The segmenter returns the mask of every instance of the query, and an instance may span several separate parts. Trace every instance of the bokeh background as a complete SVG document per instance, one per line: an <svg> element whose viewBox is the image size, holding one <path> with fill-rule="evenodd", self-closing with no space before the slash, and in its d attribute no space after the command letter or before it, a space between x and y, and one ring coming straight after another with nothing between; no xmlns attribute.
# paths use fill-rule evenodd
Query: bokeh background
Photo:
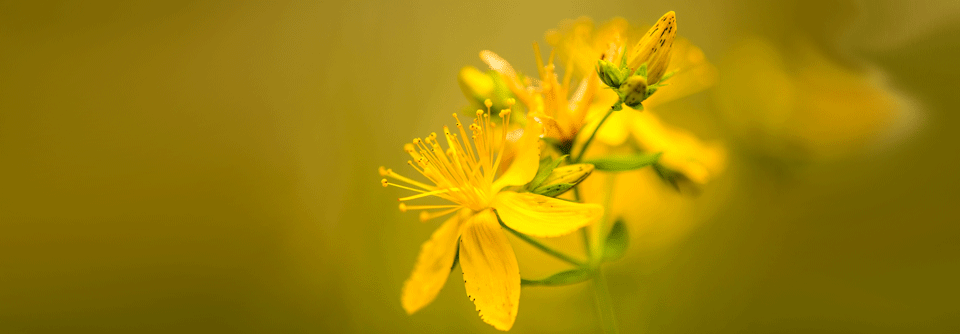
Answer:
<svg viewBox="0 0 960 334"><path fill-rule="evenodd" d="M650 24L669 9L678 12L679 33L701 48L720 73L717 86L657 110L665 121L703 138L723 142L728 152L727 169L660 226L631 229L631 254L606 268L621 329L626 333L904 333L960 333L960 227L958 87L960 50L960 3L953 1L603 1L507 2L412 1L399 3L347 1L298 2L170 1L146 2L0 2L0 332L7 333L214 333L491 333L465 295L458 268L434 303L411 317L402 311L398 297L421 244L436 226L396 210L397 191L380 187L377 166L403 166L402 143L450 123L449 114L468 106L455 77L465 64L483 68L477 52L490 48L527 73L535 68L530 44L566 19L588 16L599 22L621 15L635 24ZM587 333L600 331L589 283L559 288L523 288L515 333ZM516 241L522 275L539 276L559 267ZM576 253L576 243L549 241Z"/></svg>

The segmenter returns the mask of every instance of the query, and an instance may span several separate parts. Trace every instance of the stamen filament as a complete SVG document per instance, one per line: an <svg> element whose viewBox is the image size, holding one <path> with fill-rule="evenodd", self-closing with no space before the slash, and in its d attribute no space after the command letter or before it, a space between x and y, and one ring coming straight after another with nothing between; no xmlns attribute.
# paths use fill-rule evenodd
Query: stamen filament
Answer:
<svg viewBox="0 0 960 334"><path fill-rule="evenodd" d="M459 191L459 189L457 188L449 188L445 189L428 192L424 192L420 194L405 197L397 199L400 201L406 201L419 198L441 194L453 191L454 192Z"/></svg>

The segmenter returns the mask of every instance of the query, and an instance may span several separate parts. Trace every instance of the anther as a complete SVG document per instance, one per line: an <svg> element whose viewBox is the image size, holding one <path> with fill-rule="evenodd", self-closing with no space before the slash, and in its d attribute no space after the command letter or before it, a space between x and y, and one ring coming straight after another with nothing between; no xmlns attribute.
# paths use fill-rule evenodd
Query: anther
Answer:
<svg viewBox="0 0 960 334"><path fill-rule="evenodd" d="M381 180L381 183L383 187L388 187L389 185L389 183L387 179L385 178Z"/></svg>
<svg viewBox="0 0 960 334"><path fill-rule="evenodd" d="M407 207L405 203L400 203L399 205L399 209L401 212L405 212L407 211Z"/></svg>
<svg viewBox="0 0 960 334"><path fill-rule="evenodd" d="M378 169L379 174L382 176L386 176L388 174L388 170L385 167L381 166Z"/></svg>
<svg viewBox="0 0 960 334"><path fill-rule="evenodd" d="M483 115L484 111L478 109L476 113L477 117L479 117ZM490 99L486 100L489 101L489 100Z"/></svg>
<svg viewBox="0 0 960 334"><path fill-rule="evenodd" d="M419 215L419 219L421 222L425 222L429 220L430 218L430 214L426 211L421 211Z"/></svg>
<svg viewBox="0 0 960 334"><path fill-rule="evenodd" d="M512 107L516 102L517 101L513 98L509 98L506 100L506 104L508 107Z"/></svg>
<svg viewBox="0 0 960 334"><path fill-rule="evenodd" d="M484 102L484 105L488 108L492 107L493 104L491 100L490 99L486 99Z"/></svg>

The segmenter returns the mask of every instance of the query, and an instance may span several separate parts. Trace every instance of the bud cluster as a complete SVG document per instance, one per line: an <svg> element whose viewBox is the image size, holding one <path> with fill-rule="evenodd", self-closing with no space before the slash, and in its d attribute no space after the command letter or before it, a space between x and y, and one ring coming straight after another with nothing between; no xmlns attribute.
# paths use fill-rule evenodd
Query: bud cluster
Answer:
<svg viewBox="0 0 960 334"><path fill-rule="evenodd" d="M675 14L672 10L661 17L655 25L648 30L634 48L628 60L627 52L622 52L619 64L602 59L598 60L596 71L601 81L610 88L615 90L620 98L619 102L614 106L614 110L621 110L621 104L625 104L629 107L642 110L642 102L656 91L658 87L663 86L661 82L670 77L671 73L666 72L670 59L672 45L676 35L676 19Z"/></svg>

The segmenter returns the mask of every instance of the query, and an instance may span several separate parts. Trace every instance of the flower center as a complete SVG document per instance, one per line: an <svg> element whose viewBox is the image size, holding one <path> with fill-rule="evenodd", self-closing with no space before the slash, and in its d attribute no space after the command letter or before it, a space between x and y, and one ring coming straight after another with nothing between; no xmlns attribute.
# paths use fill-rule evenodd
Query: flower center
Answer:
<svg viewBox="0 0 960 334"><path fill-rule="evenodd" d="M453 133L448 127L444 126L443 135L447 148L443 149L436 133L432 133L423 139L417 138L403 148L413 158L406 163L430 181L427 183L419 182L395 173L392 169L380 168L380 175L400 182L394 183L385 178L381 182L383 186L394 186L419 193L411 196L399 198L401 211L412 210L423 210L420 215L420 220L427 220L449 214L461 208L468 208L474 211L480 211L488 207L493 198L492 187L496 172L501 162L511 110L506 108L499 113L502 122L500 128L492 119L490 109L492 103L489 99L485 101L486 110L477 110L475 121L465 129L457 114L452 114L456 120L457 133ZM437 197L453 203L441 205L408 205L404 202L426 197Z"/></svg>

